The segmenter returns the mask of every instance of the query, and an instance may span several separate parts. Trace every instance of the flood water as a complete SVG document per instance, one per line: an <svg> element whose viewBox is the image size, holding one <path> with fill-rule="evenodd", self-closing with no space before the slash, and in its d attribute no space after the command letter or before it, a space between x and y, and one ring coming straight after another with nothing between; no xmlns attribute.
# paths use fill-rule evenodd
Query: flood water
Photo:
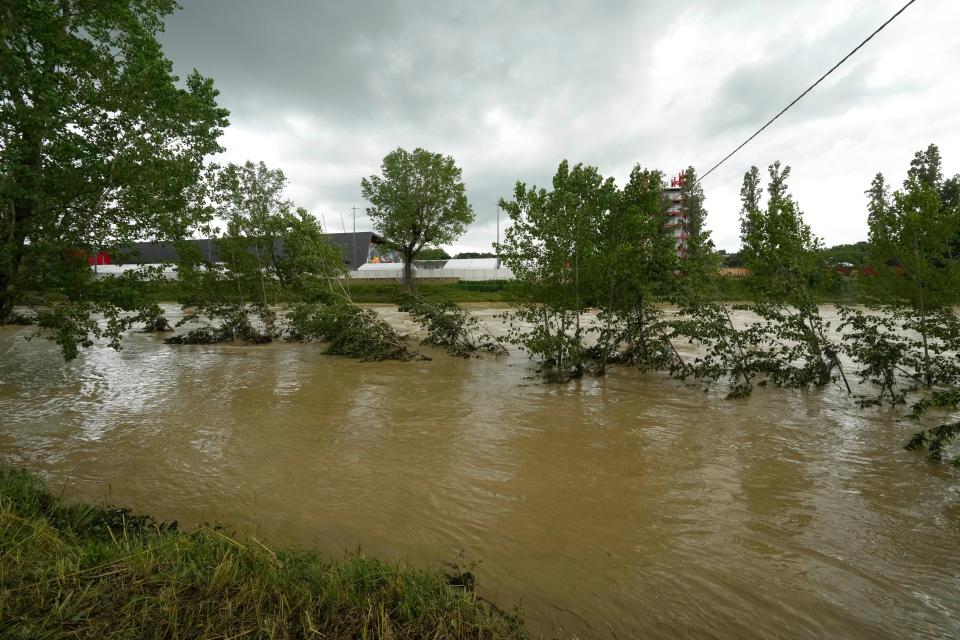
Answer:
<svg viewBox="0 0 960 640"><path fill-rule="evenodd" d="M364 363L323 355L321 346L279 343L265 346L165 346L159 336L131 334L122 353L94 347L66 366L52 343L23 340L29 329L0 329L0 461L37 471L68 498L98 498L187 525L223 521L278 545L292 544L338 554L361 548L365 553L436 568L450 562L474 569L480 594L505 607L520 603L532 632L548 637L651 638L943 638L960 636L960 472L901 449L913 426L897 420L898 412L859 409L840 391L808 392L760 389L748 400L732 400L655 375L624 369L558 387L532 380L525 356L460 360L432 351L433 361ZM383 309L392 322L406 324L406 315Z"/></svg>

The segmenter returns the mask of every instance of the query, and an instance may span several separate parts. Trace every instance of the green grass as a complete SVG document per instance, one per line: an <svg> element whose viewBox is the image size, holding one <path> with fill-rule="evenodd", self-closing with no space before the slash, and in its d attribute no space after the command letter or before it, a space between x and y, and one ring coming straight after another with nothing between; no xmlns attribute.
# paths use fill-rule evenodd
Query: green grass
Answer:
<svg viewBox="0 0 960 640"><path fill-rule="evenodd" d="M418 294L428 298L439 297L455 302L501 302L507 299L504 283L499 281L487 282L459 282L435 283L428 281L421 281L416 283ZM395 304L399 302L401 294L405 289L401 284L394 282L375 282L356 280L344 281L344 287L348 287L353 301L361 304L376 303L386 303ZM172 303L189 302L177 281L173 280L159 283L150 283L147 295L150 301ZM230 291L225 288L224 297L229 298Z"/></svg>
<svg viewBox="0 0 960 640"><path fill-rule="evenodd" d="M504 283L499 281L485 282L473 282L463 281L452 283L431 283L427 281L415 282L417 294L426 298L436 297L455 302L501 302L509 300L504 287ZM350 295L355 303L398 303L404 288L400 283L376 283L353 280L349 282Z"/></svg>
<svg viewBox="0 0 960 640"><path fill-rule="evenodd" d="M128 512L81 504L68 506L49 493L34 475L0 466L0 636L19 639L86 638L101 640L153 638L451 638L526 638L518 618L507 614L470 592L450 586L444 574L390 564L355 553L335 562L315 553L293 550L272 550L253 537L238 537L207 526L188 532Z"/></svg>

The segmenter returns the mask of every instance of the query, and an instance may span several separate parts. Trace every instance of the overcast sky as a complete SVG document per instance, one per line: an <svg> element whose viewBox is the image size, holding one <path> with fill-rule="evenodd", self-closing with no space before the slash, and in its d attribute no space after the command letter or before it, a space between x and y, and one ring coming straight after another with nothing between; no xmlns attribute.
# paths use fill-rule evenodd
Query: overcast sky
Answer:
<svg viewBox="0 0 960 640"><path fill-rule="evenodd" d="M516 180L547 186L561 159L590 164L621 182L636 163L673 175L690 164L703 173L798 94L891 15L905 0L772 0L576 1L404 1L180 0L184 8L169 18L163 42L180 76L194 68L216 80L222 104L231 110L231 124L223 139L225 161L261 160L284 171L290 180L289 197L324 219L331 232L351 227L351 207L358 207L357 229L369 229L360 192L360 178L377 172L382 157L392 149L421 147L453 156L461 168L477 221L450 251L488 250L495 237L496 201L511 194ZM719 248L738 248L739 187L744 170L780 159L794 168L790 186L814 231L832 245L866 239L865 189L878 170L899 185L914 152L933 141L940 146L947 174L960 173L960 37L960 1L919 0L828 80L704 182L710 227Z"/></svg>

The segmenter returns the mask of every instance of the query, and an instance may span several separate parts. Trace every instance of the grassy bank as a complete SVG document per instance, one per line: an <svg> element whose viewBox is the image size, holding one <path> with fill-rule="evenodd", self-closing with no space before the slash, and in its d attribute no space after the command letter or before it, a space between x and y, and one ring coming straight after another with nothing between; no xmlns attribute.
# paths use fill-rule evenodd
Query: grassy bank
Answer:
<svg viewBox="0 0 960 640"><path fill-rule="evenodd" d="M511 294L510 283L505 281L466 281L437 283L428 279L417 282L417 293L426 298L440 298L457 303L509 303L515 299ZM811 289L821 303L860 304L885 300L883 296L872 290L866 280L840 276L833 274ZM125 292L121 288L128 285L122 282L114 283L103 279L99 286L117 288L111 297L137 297L142 295L146 300L154 302L192 305L196 302L194 293L187 290L176 280L144 283L141 290ZM400 283L389 281L344 280L344 288L348 287L353 301L362 304L376 303L397 304L405 288ZM718 301L737 302L750 302L755 296L747 279L718 277L710 284L708 294ZM56 301L63 298L62 294L54 289L33 294L49 301ZM228 282L218 294L219 298L226 301L234 299L235 293Z"/></svg>
<svg viewBox="0 0 960 640"><path fill-rule="evenodd" d="M519 619L509 616L467 590L451 586L449 578L440 573L395 566L357 554L335 562L314 553L291 550L271 550L252 537L241 538L207 526L188 532L128 512L85 505L66 505L49 493L35 476L16 470L0 467L0 636L35 640L49 638L406 638L524 638Z"/></svg>
<svg viewBox="0 0 960 640"><path fill-rule="evenodd" d="M417 292L424 297L440 297L455 302L501 302L507 300L508 296L503 282L498 281L484 282L470 282L466 281L438 283L427 281L417 282ZM405 288L400 284L395 282L351 280L343 282L344 287L348 288L353 301L359 303L398 303ZM145 296L152 301L164 303L191 303L190 295L174 280L148 283ZM229 288L225 288L221 293L224 300L230 300L233 293Z"/></svg>
<svg viewBox="0 0 960 640"><path fill-rule="evenodd" d="M424 281L416 284L418 294L426 298L436 297L459 303L464 302L500 302L507 301L509 297L503 282L465 282L443 283L437 284ZM354 280L344 284L349 287L351 298L358 303L397 303L405 288L398 283L368 282Z"/></svg>

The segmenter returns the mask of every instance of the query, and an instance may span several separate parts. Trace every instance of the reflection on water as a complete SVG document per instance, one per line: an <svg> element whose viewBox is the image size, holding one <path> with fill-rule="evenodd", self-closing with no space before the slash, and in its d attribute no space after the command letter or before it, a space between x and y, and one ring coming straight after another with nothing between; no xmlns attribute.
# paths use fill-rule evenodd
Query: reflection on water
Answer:
<svg viewBox="0 0 960 640"><path fill-rule="evenodd" d="M482 594L506 606L521 602L533 629L548 636L574 634L584 637L946 637L960 635L960 480L955 472L900 449L911 427L897 422L895 412L858 410L841 394L760 390L748 401L728 401L652 374L617 369L609 377L550 387L530 380L525 357L460 360L439 354L431 362L363 363L323 356L315 346L277 344L260 347L164 346L157 336L131 335L122 354L94 348L66 366L52 344L22 341L26 329L0 329L0 460L38 471L70 497L110 496L112 502L183 522L225 521L281 544L298 544L337 553L358 547L384 557L429 565L476 562ZM405 317L384 312L395 323Z"/></svg>

